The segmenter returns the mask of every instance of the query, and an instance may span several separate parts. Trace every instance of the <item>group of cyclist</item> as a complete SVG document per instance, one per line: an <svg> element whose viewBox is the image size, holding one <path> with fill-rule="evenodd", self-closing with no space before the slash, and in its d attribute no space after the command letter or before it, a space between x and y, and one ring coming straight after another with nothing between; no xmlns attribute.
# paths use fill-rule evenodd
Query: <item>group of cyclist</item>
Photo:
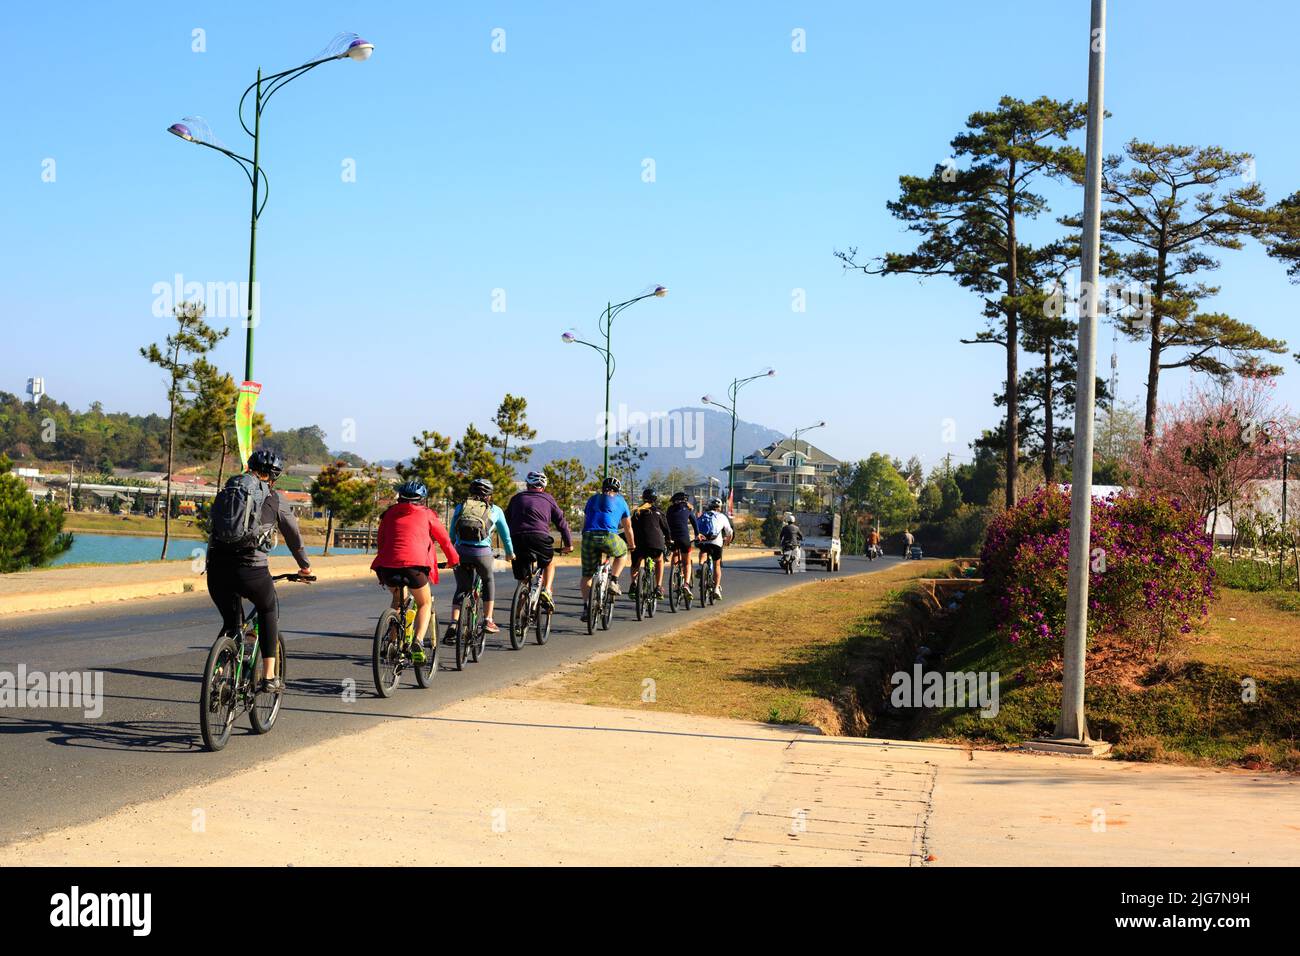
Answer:
<svg viewBox="0 0 1300 956"><path fill-rule="evenodd" d="M376 555L371 566L380 584L390 589L394 608L399 608L404 586L415 600L413 659L423 663L423 643L434 615L431 585L438 583L439 549L456 579L451 622L442 638L454 644L455 626L475 575L483 584L484 630L496 634L492 535L496 534L518 580L527 580L533 566L544 572L540 600L549 611L554 609L555 547L552 528L559 533L561 554L573 551L573 537L563 510L546 488L548 479L542 471L530 471L523 490L513 495L504 510L493 502L493 482L480 476L471 481L466 499L455 507L448 530L427 503L428 488L419 480L408 480L396 487L397 500L380 517ZM697 516L684 491L675 492L665 513L653 488L644 489L641 503L632 511L623 495L620 479L608 476L585 504L580 547L583 621L587 620L592 579L608 556L613 595L620 595L618 577L630 561L634 571L648 558L656 559L653 586L662 598L665 557L673 552L691 581L693 553L712 557L715 567L713 598L721 598L723 550L734 538L734 529L717 497L710 498ZM259 616L259 641L264 662L262 690L280 692L284 685L277 672L278 602L266 559L278 535L283 537L304 576L312 573L295 518L274 486L285 468L279 454L261 448L250 455L246 474L262 484L265 495L252 518L261 531L255 548L225 549L210 545L207 563L209 592L228 632L237 629L241 598L252 601Z"/></svg>

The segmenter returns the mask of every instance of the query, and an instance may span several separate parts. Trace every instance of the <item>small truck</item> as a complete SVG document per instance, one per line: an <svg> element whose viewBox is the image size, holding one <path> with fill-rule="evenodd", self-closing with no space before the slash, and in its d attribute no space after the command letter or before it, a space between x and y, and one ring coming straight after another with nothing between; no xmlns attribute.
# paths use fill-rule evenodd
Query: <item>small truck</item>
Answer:
<svg viewBox="0 0 1300 956"><path fill-rule="evenodd" d="M829 573L840 570L841 545L840 534L840 516L836 513L806 512L794 512L797 524L803 535L802 548L804 565L823 565ZM781 553L779 549L775 552L779 558Z"/></svg>

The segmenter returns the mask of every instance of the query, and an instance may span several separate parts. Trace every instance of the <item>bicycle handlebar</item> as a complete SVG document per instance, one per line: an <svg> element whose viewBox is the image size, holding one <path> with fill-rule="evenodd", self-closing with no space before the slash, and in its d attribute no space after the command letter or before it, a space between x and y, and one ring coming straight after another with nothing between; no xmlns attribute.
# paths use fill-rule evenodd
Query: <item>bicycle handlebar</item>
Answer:
<svg viewBox="0 0 1300 956"><path fill-rule="evenodd" d="M292 572L273 576L272 581L288 580L303 583L311 583L317 581L317 575L305 575L298 572Z"/></svg>

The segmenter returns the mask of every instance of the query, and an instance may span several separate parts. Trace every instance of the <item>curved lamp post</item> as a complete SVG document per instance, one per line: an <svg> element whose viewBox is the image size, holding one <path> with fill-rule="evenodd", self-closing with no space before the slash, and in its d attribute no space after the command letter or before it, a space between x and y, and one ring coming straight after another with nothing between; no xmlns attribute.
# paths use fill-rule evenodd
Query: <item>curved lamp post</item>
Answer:
<svg viewBox="0 0 1300 956"><path fill-rule="evenodd" d="M237 162L247 177L252 188L249 253L249 282L246 321L245 381L253 379L253 360L256 227L269 193L269 185L263 185L267 175L260 165L260 120L264 107L274 93L288 83L324 63L345 59L361 62L370 58L374 49L373 44L352 33L344 33L335 37L318 58L302 65L264 77L259 67L256 81L246 89L240 99L238 112L241 125L253 141L253 155L251 159L231 151L219 141L200 117L186 117L166 130L184 140L216 150ZM250 93L255 93L253 126L250 130L244 115L244 105Z"/></svg>
<svg viewBox="0 0 1300 956"><path fill-rule="evenodd" d="M709 395L704 395L701 400L706 404L713 405L729 412L731 417L731 437L728 472L729 476L728 489L728 514L734 514L734 506L735 436L737 424L736 403L739 390L748 384L759 379L776 376L776 369L769 367L751 376L735 379L728 388L729 405L716 401Z"/></svg>
<svg viewBox="0 0 1300 956"><path fill-rule="evenodd" d="M796 461L795 466L797 469L798 444L799 436L808 431L823 427L827 424L824 420L802 428L796 428L793 433L794 453ZM797 502L796 473L792 471L791 478L792 489L791 494L791 513L796 510Z"/></svg>
<svg viewBox="0 0 1300 956"><path fill-rule="evenodd" d="M566 344L580 344L591 348L603 357L605 364L604 448L604 468L602 477L607 477L609 472L610 420L609 408L610 400L610 387L616 364L610 346L612 321L623 310L638 302L651 297L664 297L668 289L662 285L655 285L651 290L618 304L607 304L598 321L598 327L605 340L603 346L582 339L572 330L563 332L561 339Z"/></svg>

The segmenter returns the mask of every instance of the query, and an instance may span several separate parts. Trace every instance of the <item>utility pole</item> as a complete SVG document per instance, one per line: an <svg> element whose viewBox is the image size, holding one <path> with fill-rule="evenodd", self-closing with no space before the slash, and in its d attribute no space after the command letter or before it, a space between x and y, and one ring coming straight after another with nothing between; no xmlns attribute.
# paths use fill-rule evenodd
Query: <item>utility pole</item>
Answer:
<svg viewBox="0 0 1300 956"><path fill-rule="evenodd" d="M1104 111L1105 0L1092 0L1089 42L1088 99L1085 182L1080 286L1081 290L1079 323L1074 452L1072 466L1072 498L1068 564L1068 589L1063 654L1062 704L1054 738L1032 742L1031 747L1094 755L1109 751L1109 744L1098 744L1089 738L1084 709L1084 691L1091 542L1090 538L1094 441L1096 342L1099 297L1098 274L1101 192L1102 134Z"/></svg>

